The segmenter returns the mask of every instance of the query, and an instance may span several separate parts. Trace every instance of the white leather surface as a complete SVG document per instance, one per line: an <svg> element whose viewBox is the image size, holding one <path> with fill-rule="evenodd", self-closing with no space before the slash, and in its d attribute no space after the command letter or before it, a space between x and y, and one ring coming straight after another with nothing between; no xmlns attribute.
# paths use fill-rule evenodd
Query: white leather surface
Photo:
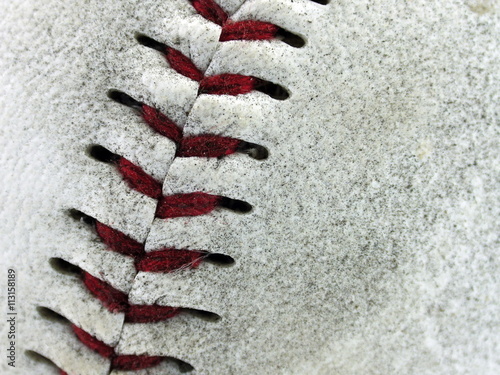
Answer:
<svg viewBox="0 0 500 375"><path fill-rule="evenodd" d="M220 28L201 18L185 0L93 1L79 2L16 0L2 5L0 58L1 278L12 265L19 275L19 331L17 369L10 369L2 358L0 369L7 374L57 374L56 368L25 357L24 350L39 352L72 375L108 374L108 363L79 343L66 325L41 318L35 307L48 306L122 353L173 356L194 365L194 374L495 374L500 372L499 260L499 75L500 69L498 9L495 2L333 1L325 7L308 0L256 0L220 2L235 19L254 19L273 22L304 37L306 45L298 50L280 42L217 42ZM203 191L248 201L254 208L248 215L219 210L204 216L166 220L154 219L155 201L130 190L111 166L92 160L85 152L91 144L99 144L130 159L164 182L164 194ZM174 158L174 143L153 133L130 109L113 102L105 95L113 87L161 109L184 128L186 134L215 133L261 144L271 151L268 159L260 162L238 154L221 160ZM199 269L163 275L139 273L134 279L133 263L127 258L107 251L89 227L67 216L73 207L145 243L148 251L167 246L207 250L231 255L237 262L229 268L204 263ZM139 31L179 49L210 75L231 72L258 76L286 87L292 96L279 102L259 92L237 97L197 95L197 84L175 73L157 52L137 44L132 35ZM157 324L123 324L123 316L108 313L82 286L78 279L54 271L47 261L59 256L126 292L133 303L155 303L212 311L222 317L214 323L187 314ZM166 362L159 367L136 374L178 374L178 368ZM6 346L6 326L2 325L2 346Z"/></svg>

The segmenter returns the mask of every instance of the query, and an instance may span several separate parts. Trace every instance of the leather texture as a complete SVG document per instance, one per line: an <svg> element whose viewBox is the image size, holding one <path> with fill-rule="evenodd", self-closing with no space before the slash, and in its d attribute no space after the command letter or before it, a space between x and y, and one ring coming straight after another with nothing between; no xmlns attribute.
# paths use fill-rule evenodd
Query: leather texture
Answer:
<svg viewBox="0 0 500 375"><path fill-rule="evenodd" d="M500 61L498 10L494 2L332 1L326 6L309 0L228 0L218 3L236 20L254 19L273 23L304 37L305 47L295 48L276 40L219 42L220 27L199 16L187 0L92 0L81 2L14 0L2 5L0 64L1 252L1 275L13 266L18 273L19 329L16 369L1 361L2 374L57 374L56 365L71 375L108 375L110 363L81 344L66 324L40 314L40 307L50 308L122 354L170 355L194 366L193 374L213 375L290 374L499 374L498 352L500 343L498 232L499 228L498 113ZM113 167L89 157L90 145L101 145L133 162L163 183L163 195L200 191L246 201L254 207L247 215L220 209L203 216L163 220L154 217L156 201L130 189ZM175 144L151 130L131 109L111 101L105 93L116 88L164 112L190 135L219 134L266 146L270 156L263 162L238 153L221 159L175 157ZM206 262L197 269L164 274L136 272L131 258L107 251L90 227L68 215L75 208L145 244L147 252L166 247L207 250L232 256L236 264L223 268ZM275 100L260 92L237 96L198 94L198 83L176 73L158 52L138 44L133 35L139 31L181 51L208 75L234 73L255 76L284 86L290 93L288 100ZM212 312L221 317L215 322L189 313L155 324L126 324L122 315L109 312L86 290L78 278L55 270L50 259L62 258L128 294L131 303L176 306ZM180 374L176 363L166 362L139 375ZM54 363L42 362L24 351L36 352ZM113 375L132 374L114 370Z"/></svg>

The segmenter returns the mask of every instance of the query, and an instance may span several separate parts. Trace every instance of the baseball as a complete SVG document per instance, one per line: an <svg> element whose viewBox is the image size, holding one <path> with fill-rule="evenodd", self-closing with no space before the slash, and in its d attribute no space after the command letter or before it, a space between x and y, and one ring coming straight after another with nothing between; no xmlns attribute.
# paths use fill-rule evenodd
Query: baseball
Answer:
<svg viewBox="0 0 500 375"><path fill-rule="evenodd" d="M499 4L496 0L411 1L380 0L113 0L59 1L12 0L3 4L0 25L0 159L2 316L2 375L239 375L500 374L500 263L499 259L500 207L499 113L500 91Z"/></svg>

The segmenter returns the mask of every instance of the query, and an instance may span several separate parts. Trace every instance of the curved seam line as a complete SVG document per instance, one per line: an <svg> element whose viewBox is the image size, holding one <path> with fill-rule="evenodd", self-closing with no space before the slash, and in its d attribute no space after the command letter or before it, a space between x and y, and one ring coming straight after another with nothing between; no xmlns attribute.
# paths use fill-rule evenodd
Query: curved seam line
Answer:
<svg viewBox="0 0 500 375"><path fill-rule="evenodd" d="M220 39L220 33L217 41L217 45L212 55L209 60L209 63L206 70L208 70L213 62L214 57L221 47L219 39ZM187 125L193 109L200 96L198 94L188 112L186 119L186 125ZM147 233L144 240L144 244L146 244L150 234L153 224L157 218L155 216L149 225ZM169 165L164 178L162 182L162 191L169 173L170 168L174 162L177 157L175 155L170 165ZM116 344L115 349L119 345L122 338L123 331L125 324L125 317L120 328L120 334ZM135 276L130 289L126 296L129 296L135 285L137 276L140 271L138 271ZM232 16L238 12L241 8L248 0L244 0L240 5L233 13ZM110 367L107 374L110 375L113 370L110 365ZM222 32L222 26L220 32Z"/></svg>

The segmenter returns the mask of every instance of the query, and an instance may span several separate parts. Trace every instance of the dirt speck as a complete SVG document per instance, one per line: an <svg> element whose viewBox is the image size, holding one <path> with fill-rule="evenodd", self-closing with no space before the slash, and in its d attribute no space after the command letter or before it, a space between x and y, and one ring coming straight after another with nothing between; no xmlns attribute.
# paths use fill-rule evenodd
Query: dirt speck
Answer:
<svg viewBox="0 0 500 375"><path fill-rule="evenodd" d="M433 148L432 144L430 140L422 140L418 145L416 149L415 150L415 155L419 160L424 161L429 157L433 150Z"/></svg>
<svg viewBox="0 0 500 375"><path fill-rule="evenodd" d="M495 5L494 1L488 0L482 0L478 1L474 1L474 2L467 4L470 9L470 10L477 14L482 15L489 13L494 13L495 11Z"/></svg>

